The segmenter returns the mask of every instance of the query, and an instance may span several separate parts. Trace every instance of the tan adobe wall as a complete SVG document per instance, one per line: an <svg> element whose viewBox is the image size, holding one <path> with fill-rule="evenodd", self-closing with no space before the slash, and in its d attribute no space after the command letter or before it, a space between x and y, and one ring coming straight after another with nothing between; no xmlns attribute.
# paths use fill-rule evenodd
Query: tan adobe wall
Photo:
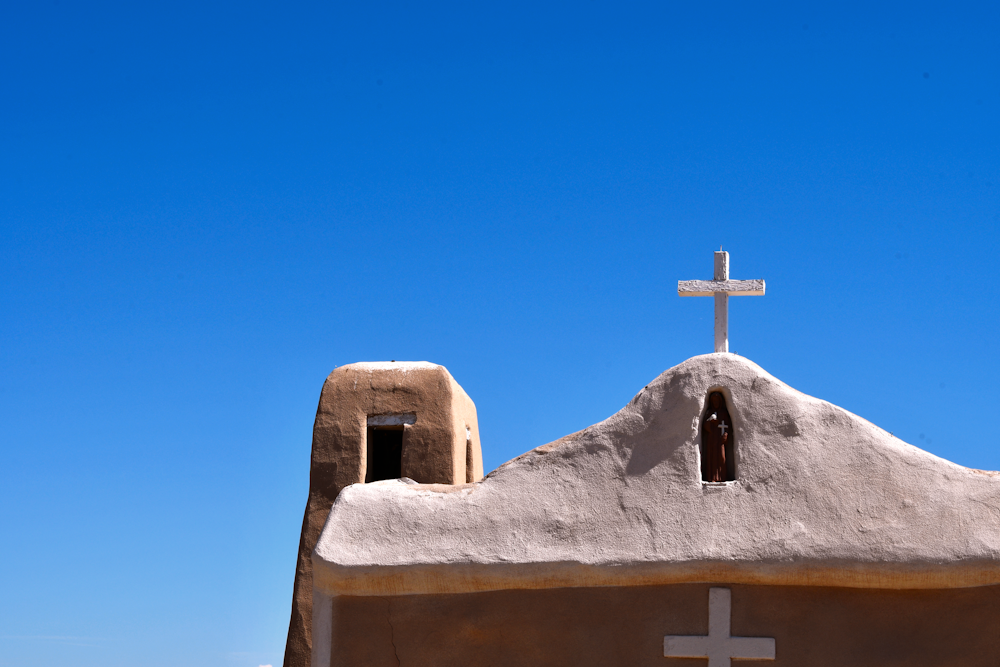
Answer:
<svg viewBox="0 0 1000 667"><path fill-rule="evenodd" d="M467 667L471 665L570 667L704 667L708 661L664 657L664 635L705 635L708 631L708 583L670 586L499 591L467 594L334 598L331 667ZM734 660L733 665L807 667L995 667L1000 651L1000 586L936 590L882 590L815 587L777 587L716 584L732 589L732 636L775 638L775 660L762 662Z"/></svg>

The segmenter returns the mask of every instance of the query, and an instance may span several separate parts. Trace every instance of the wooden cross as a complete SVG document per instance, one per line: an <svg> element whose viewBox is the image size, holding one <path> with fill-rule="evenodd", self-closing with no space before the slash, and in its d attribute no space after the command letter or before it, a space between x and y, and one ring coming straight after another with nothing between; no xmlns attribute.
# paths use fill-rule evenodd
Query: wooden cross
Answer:
<svg viewBox="0 0 1000 667"><path fill-rule="evenodd" d="M664 656L679 658L708 658L708 667L731 667L731 658L761 660L775 660L775 639L759 637L730 637L731 623L731 590L726 588L711 588L709 592L709 634L705 636L664 636Z"/></svg>
<svg viewBox="0 0 1000 667"><path fill-rule="evenodd" d="M714 253L714 279L710 281L691 280L678 282L678 296L715 296L715 352L728 352L728 296L762 296L765 292L765 280L729 280L729 254L721 250Z"/></svg>

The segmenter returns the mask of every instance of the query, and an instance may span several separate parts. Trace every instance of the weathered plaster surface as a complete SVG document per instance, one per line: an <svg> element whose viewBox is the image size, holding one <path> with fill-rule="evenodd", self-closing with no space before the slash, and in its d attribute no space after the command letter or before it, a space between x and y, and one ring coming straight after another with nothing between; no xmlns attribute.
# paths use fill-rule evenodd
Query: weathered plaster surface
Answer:
<svg viewBox="0 0 1000 667"><path fill-rule="evenodd" d="M952 588L1000 583L1000 476L961 467L903 442L856 415L790 388L748 360L729 353L695 357L663 373L611 418L509 461L478 483L456 486L415 484L406 480L351 485L339 493L314 552L315 586L332 595L382 595L587 586L650 585L702 581L754 584L841 586L876 588ZM737 482L707 487L700 482L698 423L708 391L724 390L737 436Z"/></svg>
<svg viewBox="0 0 1000 667"><path fill-rule="evenodd" d="M425 370L434 371L443 367L439 365L424 361L379 361L377 362L358 362L349 364L350 368L356 371L370 372L371 371L391 371L404 373L415 370Z"/></svg>

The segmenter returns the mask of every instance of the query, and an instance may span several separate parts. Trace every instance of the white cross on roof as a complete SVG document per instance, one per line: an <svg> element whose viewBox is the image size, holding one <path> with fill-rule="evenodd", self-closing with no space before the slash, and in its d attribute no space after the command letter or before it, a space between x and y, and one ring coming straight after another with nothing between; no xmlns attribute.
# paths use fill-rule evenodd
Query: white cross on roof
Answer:
<svg viewBox="0 0 1000 667"><path fill-rule="evenodd" d="M721 250L714 253L714 280L708 281L698 280L678 281L678 296L715 296L715 352L728 352L728 296L761 296L765 294L765 283L764 279L754 280L729 280L729 254Z"/></svg>
<svg viewBox="0 0 1000 667"><path fill-rule="evenodd" d="M726 588L711 588L709 592L709 634L705 636L664 636L664 656L680 658L708 658L708 667L731 667L731 658L763 660L775 660L775 639L759 637L730 637L731 623L731 590Z"/></svg>

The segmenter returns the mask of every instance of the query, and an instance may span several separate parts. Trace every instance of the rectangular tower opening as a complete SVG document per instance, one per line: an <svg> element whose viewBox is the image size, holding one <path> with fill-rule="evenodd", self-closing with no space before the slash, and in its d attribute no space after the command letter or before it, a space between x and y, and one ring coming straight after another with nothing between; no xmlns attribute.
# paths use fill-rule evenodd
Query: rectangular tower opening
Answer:
<svg viewBox="0 0 1000 667"><path fill-rule="evenodd" d="M402 476L401 471L403 436L403 425L394 426L370 426L367 430L367 468L365 478L365 483L390 479L397 479Z"/></svg>

